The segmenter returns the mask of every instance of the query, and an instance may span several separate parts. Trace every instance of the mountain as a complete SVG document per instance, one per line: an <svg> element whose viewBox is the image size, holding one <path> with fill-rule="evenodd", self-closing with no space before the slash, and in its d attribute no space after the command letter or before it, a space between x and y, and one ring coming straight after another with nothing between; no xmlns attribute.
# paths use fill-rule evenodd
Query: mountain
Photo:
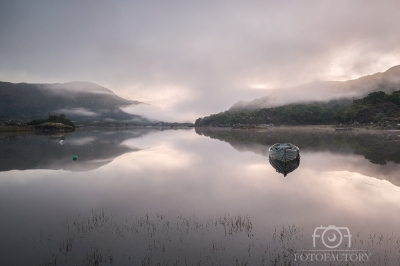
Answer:
<svg viewBox="0 0 400 266"><path fill-rule="evenodd" d="M244 127L246 128L258 125L272 124L277 125L326 125L336 123L334 118L337 113L347 109L353 101L344 99L339 100L333 100L326 102L319 102L291 104L276 107L257 109L242 109L230 111L227 111L197 119L194 126L237 127L239 128Z"/></svg>
<svg viewBox="0 0 400 266"><path fill-rule="evenodd" d="M354 100L352 104L348 108L344 108L335 113L333 117L337 122L344 123L350 123L355 122L360 123L377 124L378 126L390 129L394 127L399 128L400 124L400 91L394 91L390 94L380 91L369 93L366 97L360 99Z"/></svg>
<svg viewBox="0 0 400 266"><path fill-rule="evenodd" d="M374 91L383 91L389 93L400 89L400 66L395 66L382 73L378 73L352 80L342 82L338 81L319 81L294 87L273 90L268 96L263 97L250 101L240 101L234 104L229 110L230 111L249 109L259 109L279 106L294 103L319 102L340 99L353 99L363 97Z"/></svg>
<svg viewBox="0 0 400 266"><path fill-rule="evenodd" d="M76 82L48 84L36 84L0 82L0 119L12 119L29 120L47 117L49 113L56 114L64 114L69 118L73 120L126 120L149 121L142 117L123 112L120 108L125 106L139 104L141 102L135 101L127 100L118 96L108 89L93 83L87 82Z"/></svg>
<svg viewBox="0 0 400 266"><path fill-rule="evenodd" d="M290 104L277 107L264 108L260 109L242 109L227 111L197 119L194 126L207 126L247 128L265 124L286 125L319 125L338 124L340 123L358 125L363 124L368 126L372 125L377 128L392 129L400 129L400 90L394 91L390 94L383 91L371 92L365 98L351 100L349 99L331 100L327 102L314 102Z"/></svg>

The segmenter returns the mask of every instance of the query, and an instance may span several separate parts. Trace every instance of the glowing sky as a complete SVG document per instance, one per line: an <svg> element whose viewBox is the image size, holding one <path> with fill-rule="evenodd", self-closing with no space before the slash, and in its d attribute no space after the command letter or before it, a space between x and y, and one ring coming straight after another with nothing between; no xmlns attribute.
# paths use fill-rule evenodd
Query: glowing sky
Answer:
<svg viewBox="0 0 400 266"><path fill-rule="evenodd" d="M317 80L345 80L383 71L400 63L399 1L184 1L111 1L95 0L77 1L2 1L0 3L0 81L45 83L52 82L89 81L106 87L123 97L152 104L153 110L142 109L137 111L164 117L175 117L181 120L193 120L198 117L225 110L238 100L249 100L268 94L268 89L290 86Z"/></svg>

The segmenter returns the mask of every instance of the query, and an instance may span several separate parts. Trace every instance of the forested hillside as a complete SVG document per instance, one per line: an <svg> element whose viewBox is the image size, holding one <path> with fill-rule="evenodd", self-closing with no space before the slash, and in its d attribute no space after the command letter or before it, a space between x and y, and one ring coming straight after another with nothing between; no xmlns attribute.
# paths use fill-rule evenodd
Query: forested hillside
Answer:
<svg viewBox="0 0 400 266"><path fill-rule="evenodd" d="M232 126L240 124L247 125L273 124L278 125L316 125L337 124L341 123L348 124L373 124L383 126L397 125L400 121L400 91L394 91L391 95L381 91L370 93L364 98L353 100L345 99L326 102L317 102L305 104L291 104L278 107L268 108L264 108L257 110L233 110L211 115L206 117L197 119L195 125L198 126Z"/></svg>

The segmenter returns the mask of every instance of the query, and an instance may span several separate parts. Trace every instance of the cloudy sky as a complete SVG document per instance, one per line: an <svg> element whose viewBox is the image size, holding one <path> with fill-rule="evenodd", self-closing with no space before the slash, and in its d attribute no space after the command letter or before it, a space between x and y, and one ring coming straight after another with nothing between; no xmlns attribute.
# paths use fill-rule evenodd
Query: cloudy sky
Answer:
<svg viewBox="0 0 400 266"><path fill-rule="evenodd" d="M75 0L63 1L10 1L0 0L0 81L46 83L53 82L90 81L108 88L123 97L153 104L136 111L166 119L194 121L197 117L225 110L238 100L249 100L268 94L269 89L291 86L317 80L345 80L384 71L392 66L400 64L400 1L274 1L270 0L256 1L164 1Z"/></svg>

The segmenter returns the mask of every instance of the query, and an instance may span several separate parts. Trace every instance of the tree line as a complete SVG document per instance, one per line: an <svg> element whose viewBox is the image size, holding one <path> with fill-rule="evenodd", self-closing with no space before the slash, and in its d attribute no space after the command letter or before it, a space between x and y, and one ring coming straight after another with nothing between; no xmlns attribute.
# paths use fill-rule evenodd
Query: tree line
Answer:
<svg viewBox="0 0 400 266"><path fill-rule="evenodd" d="M195 126L233 126L239 124L247 125L254 124L258 125L263 124L288 125L324 125L344 123L377 123L382 120L400 117L400 91L394 91L391 95L381 91L369 93L366 97L359 99L345 99L333 100L326 102L316 102L296 104L292 104L276 107L253 110L243 110L227 111L196 119Z"/></svg>

